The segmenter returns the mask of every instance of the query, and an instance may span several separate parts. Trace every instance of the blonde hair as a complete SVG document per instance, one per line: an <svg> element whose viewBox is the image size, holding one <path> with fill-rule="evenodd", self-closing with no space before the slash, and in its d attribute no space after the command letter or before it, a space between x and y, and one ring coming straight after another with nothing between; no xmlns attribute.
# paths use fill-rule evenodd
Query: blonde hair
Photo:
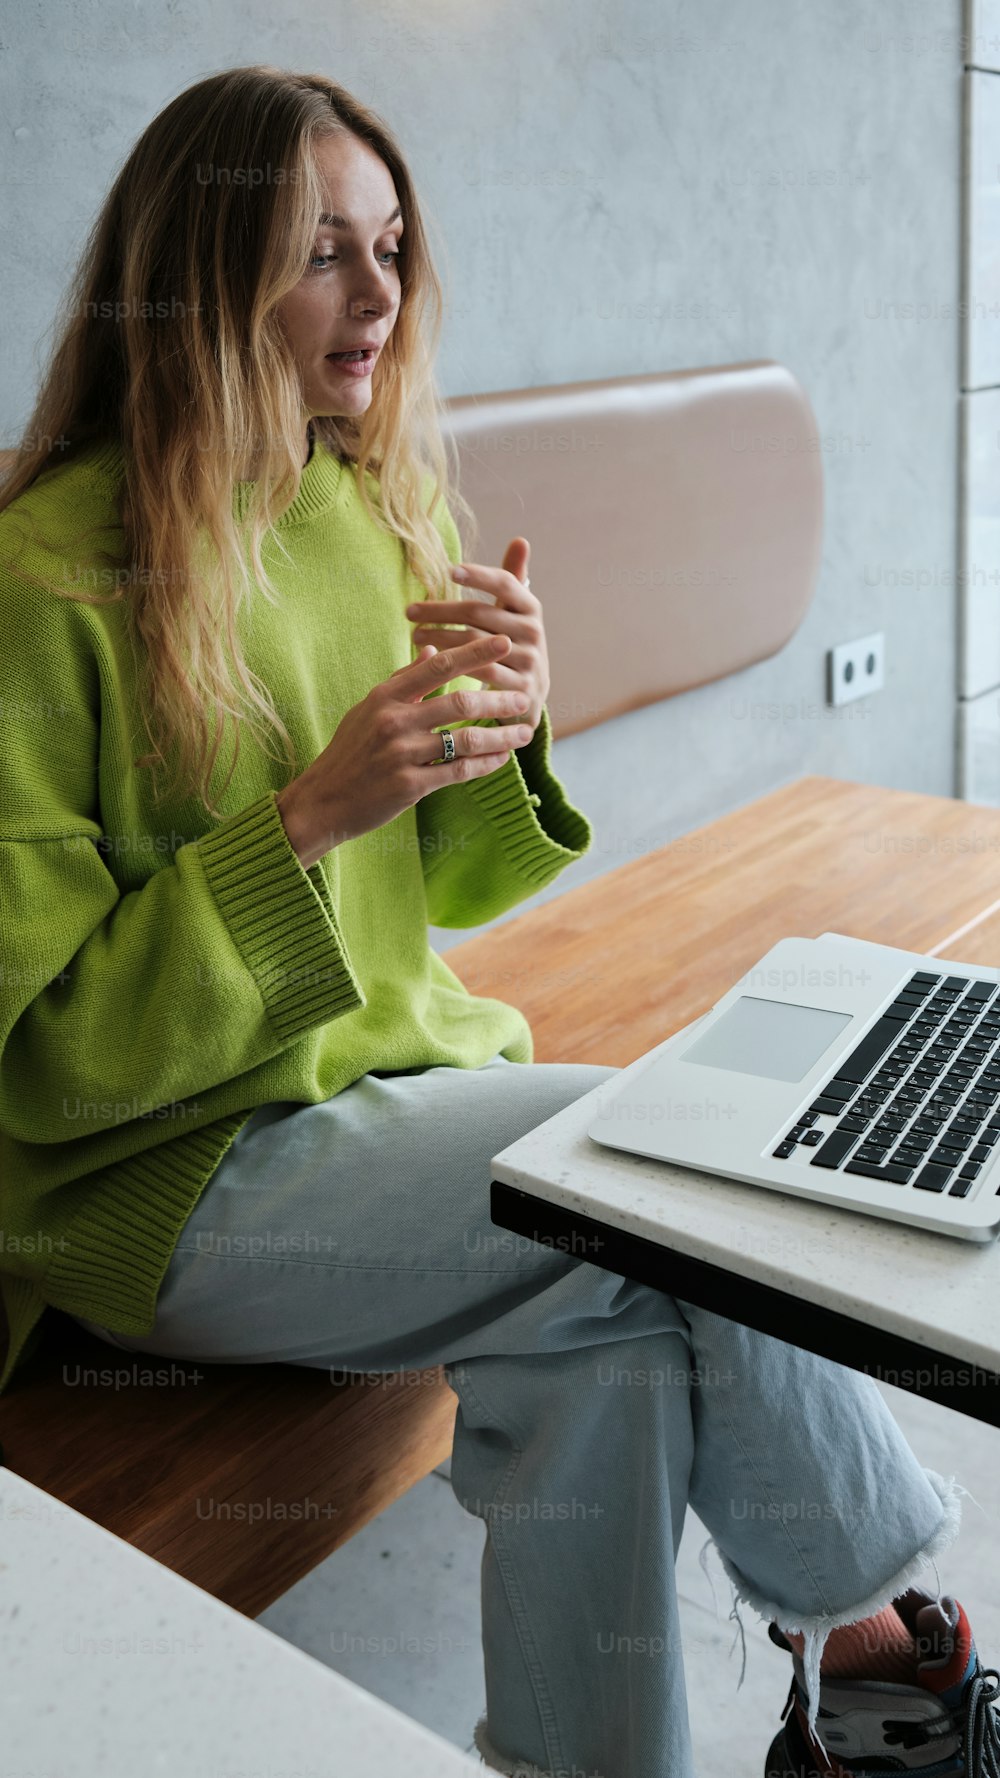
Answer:
<svg viewBox="0 0 1000 1778"><path fill-rule="evenodd" d="M200 81L172 100L147 127L126 159L95 221L70 290L69 305L37 401L0 494L2 513L54 462L65 463L91 444L118 442L126 460L120 519L131 571L108 598L53 584L59 595L97 605L126 599L126 631L149 677L143 712L152 749L135 766L162 765L176 743L177 765L170 789L199 793L214 816L209 787L228 714L236 728L235 770L241 722L254 712L233 702L238 686L284 741L290 776L297 770L294 745L263 683L243 661L234 619L258 586L273 604L280 601L259 553L266 533L287 556L273 523L299 493L303 386L275 308L305 272L325 198L311 150L328 136L350 131L377 152L393 177L404 223L398 261L402 294L395 324L375 366L370 407L358 418L314 418L314 433L353 468L361 499L375 523L400 537L408 565L432 597L454 596L444 544L432 516L440 499L471 521L439 423L433 364L441 328L442 294L412 181L398 144L379 116L331 80L260 65L227 70ZM261 466L245 532L234 514L235 470L251 460ZM375 506L369 496L368 471L377 476Z"/></svg>

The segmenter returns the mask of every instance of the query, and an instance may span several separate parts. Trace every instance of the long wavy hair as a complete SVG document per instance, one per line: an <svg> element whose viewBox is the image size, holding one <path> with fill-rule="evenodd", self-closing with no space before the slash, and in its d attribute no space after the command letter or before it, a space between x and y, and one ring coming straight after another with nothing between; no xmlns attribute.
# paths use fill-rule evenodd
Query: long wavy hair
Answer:
<svg viewBox="0 0 1000 1778"><path fill-rule="evenodd" d="M301 470L303 383L275 311L306 270L325 199L312 151L323 138L349 131L378 153L393 177L404 221L398 262L402 296L393 330L375 365L370 406L357 418L314 418L313 432L353 469L360 495L373 521L401 539L408 565L432 597L453 597L445 548L432 516L442 498L466 522L475 519L458 490L455 447L442 436L433 367L442 322L442 291L412 181L400 148L382 118L328 78L257 65L218 72L185 90L154 118L129 153L96 219L74 276L42 386L0 492L1 513L56 463L65 464L94 442L122 445L125 468L120 517L128 566L108 596L45 581L53 592L95 605L125 600L127 629L146 688L142 707L151 749L133 764L161 768L175 752L170 792L197 793L215 816L209 788L228 715L235 723L237 761L241 721L248 720L266 747L269 725L283 737L290 776L298 769L293 742L263 682L248 669L240 647L235 618L258 588L274 604L281 600L260 556L265 535L288 557L274 522L298 494ZM234 509L237 468L257 462L260 476L242 521Z"/></svg>

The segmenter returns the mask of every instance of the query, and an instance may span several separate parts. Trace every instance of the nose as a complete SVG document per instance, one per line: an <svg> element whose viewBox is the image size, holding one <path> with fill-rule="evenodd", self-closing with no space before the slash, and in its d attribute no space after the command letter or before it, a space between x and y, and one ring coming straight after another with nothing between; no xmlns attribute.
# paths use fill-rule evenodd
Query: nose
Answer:
<svg viewBox="0 0 1000 1778"><path fill-rule="evenodd" d="M352 283L348 304L348 317L353 319L363 317L387 317L393 314L398 300L396 294L387 289L377 267L373 266L360 273Z"/></svg>

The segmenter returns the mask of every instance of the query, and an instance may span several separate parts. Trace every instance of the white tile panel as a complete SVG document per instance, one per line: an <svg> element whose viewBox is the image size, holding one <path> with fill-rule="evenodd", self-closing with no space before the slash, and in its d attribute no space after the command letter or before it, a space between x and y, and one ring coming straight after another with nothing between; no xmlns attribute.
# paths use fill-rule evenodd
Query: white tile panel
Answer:
<svg viewBox="0 0 1000 1778"><path fill-rule="evenodd" d="M958 708L958 794L962 799L992 807L1000 807L1000 692L992 690L977 698L960 702Z"/></svg>
<svg viewBox="0 0 1000 1778"><path fill-rule="evenodd" d="M962 384L966 389L1000 385L1000 73L973 71L964 74L964 176L965 200L963 230L964 277L962 331L963 355Z"/></svg>
<svg viewBox="0 0 1000 1778"><path fill-rule="evenodd" d="M961 397L960 559L958 608L959 614L959 696L971 699L1000 684L1000 390L983 390Z"/></svg>
<svg viewBox="0 0 1000 1778"><path fill-rule="evenodd" d="M1000 71L1000 0L967 0L963 61L981 68Z"/></svg>

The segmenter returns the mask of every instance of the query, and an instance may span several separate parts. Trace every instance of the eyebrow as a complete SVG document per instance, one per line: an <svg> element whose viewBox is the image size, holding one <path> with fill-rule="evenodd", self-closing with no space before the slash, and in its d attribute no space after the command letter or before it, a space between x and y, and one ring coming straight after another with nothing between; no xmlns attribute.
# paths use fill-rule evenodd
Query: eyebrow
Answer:
<svg viewBox="0 0 1000 1778"><path fill-rule="evenodd" d="M319 219L320 225L331 226L349 232L354 232L355 225L347 218L339 214L324 212ZM401 217L401 208L398 204L382 225L383 229L391 225L396 219Z"/></svg>

